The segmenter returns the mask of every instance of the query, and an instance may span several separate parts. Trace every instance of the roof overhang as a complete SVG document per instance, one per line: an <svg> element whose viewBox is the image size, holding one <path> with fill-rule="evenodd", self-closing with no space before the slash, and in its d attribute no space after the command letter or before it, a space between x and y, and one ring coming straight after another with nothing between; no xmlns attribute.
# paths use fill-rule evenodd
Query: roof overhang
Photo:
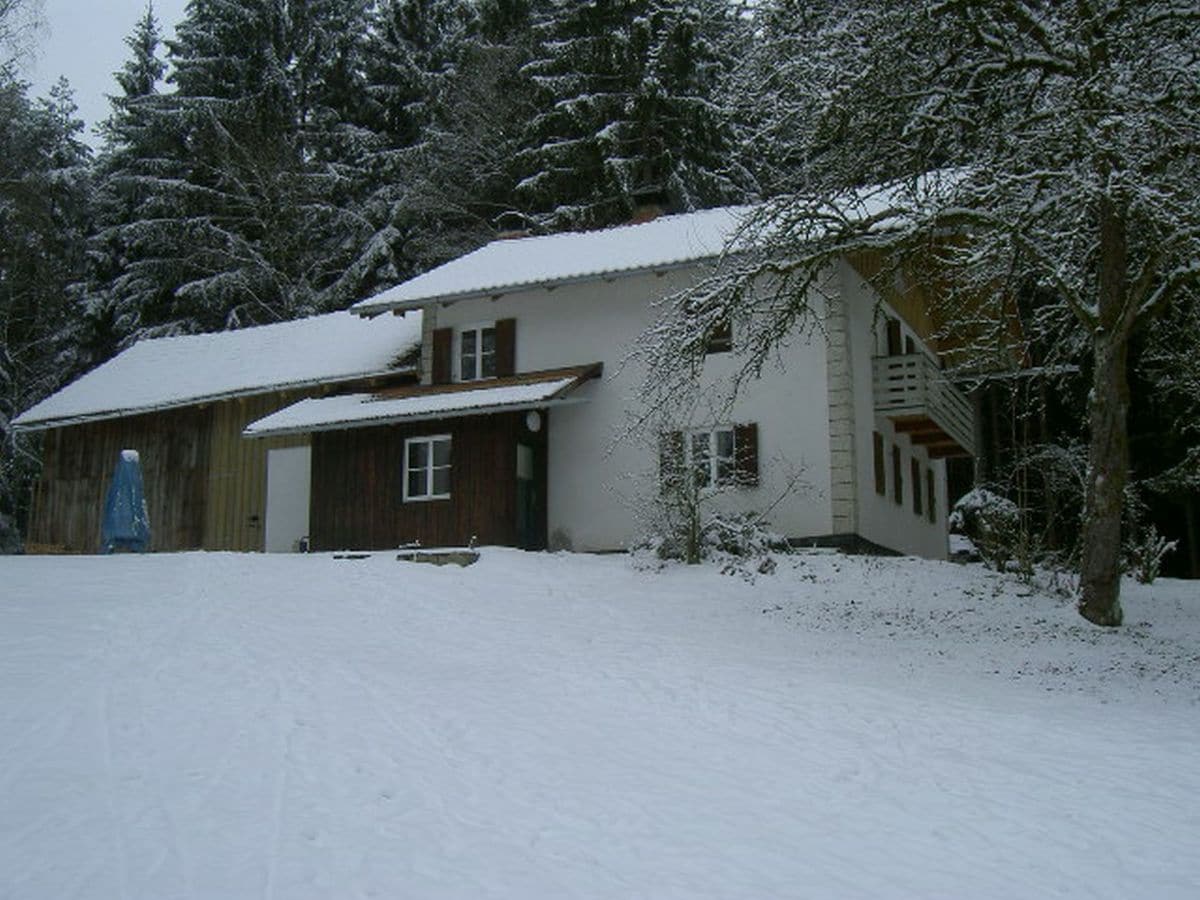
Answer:
<svg viewBox="0 0 1200 900"><path fill-rule="evenodd" d="M713 253L690 259L647 266L606 270L566 277L505 284L455 293L439 294L394 301L382 300L374 304L371 299L360 301L349 310L363 318L372 318L388 312L398 315L432 305L448 306L458 302L483 299L496 300L511 294L542 289L551 290L561 287L592 282L610 282L617 279L649 274L660 274L712 264L721 258L721 254Z"/></svg>
<svg viewBox="0 0 1200 900"><path fill-rule="evenodd" d="M195 406L201 406L259 395L342 385L355 382L415 375L418 371L414 365L398 368L313 380L297 381L250 387L240 390L181 398L168 402L141 406L119 407L74 415L35 420L23 420L25 413L15 418L12 423L15 431L21 433L31 433L95 422L150 414Z"/></svg>
<svg viewBox="0 0 1200 900"><path fill-rule="evenodd" d="M602 362L588 365L550 370L476 382L395 388L381 391L303 400L248 425L242 433L244 437L255 438L351 429L401 423L530 410L583 402L571 394L583 384L602 375Z"/></svg>

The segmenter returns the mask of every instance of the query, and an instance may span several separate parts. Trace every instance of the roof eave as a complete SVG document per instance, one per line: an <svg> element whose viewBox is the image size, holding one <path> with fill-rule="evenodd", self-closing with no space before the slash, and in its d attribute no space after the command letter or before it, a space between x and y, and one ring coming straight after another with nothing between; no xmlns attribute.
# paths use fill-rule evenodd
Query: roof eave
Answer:
<svg viewBox="0 0 1200 900"><path fill-rule="evenodd" d="M22 423L20 415L12 423L14 431L21 433L34 433L78 425L148 414L225 401L263 394L302 389L325 385L340 385L366 379L417 374L420 368L414 365L396 369L389 369L345 376L283 383L197 397L142 407L121 408L71 416Z"/></svg>
<svg viewBox="0 0 1200 900"><path fill-rule="evenodd" d="M585 403L586 399L567 396L509 404L469 408L426 414L386 416L367 419L351 419L308 426L291 426L252 432L242 431L242 437L246 439L268 438L333 431L342 431L383 426L405 422L419 422L526 411Z"/></svg>
<svg viewBox="0 0 1200 900"><path fill-rule="evenodd" d="M565 278L500 285L486 290L474 290L398 301L373 304L369 299L353 306L351 311L364 318L371 318L390 311L398 313L438 304L445 306L468 300L481 299L498 299L506 295L541 289L550 289L584 283L610 280L652 273L662 273L700 266L721 258L721 252L663 264L590 273Z"/></svg>

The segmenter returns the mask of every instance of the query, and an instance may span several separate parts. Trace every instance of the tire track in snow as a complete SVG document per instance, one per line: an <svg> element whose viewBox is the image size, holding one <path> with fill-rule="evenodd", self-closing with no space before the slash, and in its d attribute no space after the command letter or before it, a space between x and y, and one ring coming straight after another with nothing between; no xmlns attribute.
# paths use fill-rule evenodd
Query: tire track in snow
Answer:
<svg viewBox="0 0 1200 900"><path fill-rule="evenodd" d="M284 725L287 709L283 680L276 673L275 680L276 712L275 718L278 744L278 762L273 783L272 794L270 841L267 850L267 865L266 882L264 888L264 900L274 900L279 863L282 828L283 804L287 783L289 758L290 732Z"/></svg>
<svg viewBox="0 0 1200 900"><path fill-rule="evenodd" d="M100 691L96 712L99 719L102 755L106 786L106 803L117 848L117 855L120 896L123 900L129 897L129 850L124 820L120 814L112 748L112 735L110 711L111 688L106 686Z"/></svg>

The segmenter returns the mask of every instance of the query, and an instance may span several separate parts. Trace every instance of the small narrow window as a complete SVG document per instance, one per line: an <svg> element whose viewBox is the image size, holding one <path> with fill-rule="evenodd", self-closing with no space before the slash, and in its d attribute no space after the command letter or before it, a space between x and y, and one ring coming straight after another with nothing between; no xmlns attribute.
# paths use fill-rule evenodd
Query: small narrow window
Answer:
<svg viewBox="0 0 1200 900"><path fill-rule="evenodd" d="M875 432L873 436L874 446L874 468L875 490L879 496L886 496L887 489L886 482L886 473L884 439L880 432Z"/></svg>
<svg viewBox="0 0 1200 900"><path fill-rule="evenodd" d="M927 498L926 510L928 519L931 523L937 522L936 501L936 492L933 469L929 468L926 472Z"/></svg>
<svg viewBox="0 0 1200 900"><path fill-rule="evenodd" d="M708 333L705 349L706 354L715 354L732 352L732 328L729 319L724 319Z"/></svg>
<svg viewBox="0 0 1200 900"><path fill-rule="evenodd" d="M904 342L905 344L905 353L908 355L914 355L917 351L914 339L910 336L905 336Z"/></svg>
<svg viewBox="0 0 1200 900"><path fill-rule="evenodd" d="M494 326L482 326L461 330L459 337L459 376L461 381L479 380L496 377L496 330Z"/></svg>
<svg viewBox="0 0 1200 900"><path fill-rule="evenodd" d="M450 497L451 438L448 434L426 437L412 438L405 440L404 477L404 502L415 501L445 499Z"/></svg>
<svg viewBox="0 0 1200 900"><path fill-rule="evenodd" d="M919 462L915 457L911 461L912 493L914 514L918 516L922 516L922 500L921 467Z"/></svg>
<svg viewBox="0 0 1200 900"><path fill-rule="evenodd" d="M892 444L893 501L898 505L903 505L903 473L901 467L901 452L898 445Z"/></svg>
<svg viewBox="0 0 1200 900"><path fill-rule="evenodd" d="M715 481L713 474L712 432L701 432L691 434L690 449L690 463L696 487L703 488L711 486Z"/></svg>
<svg viewBox="0 0 1200 900"><path fill-rule="evenodd" d="M902 354L902 337L900 321L898 319L888 318L886 324L886 334L887 356L897 356Z"/></svg>

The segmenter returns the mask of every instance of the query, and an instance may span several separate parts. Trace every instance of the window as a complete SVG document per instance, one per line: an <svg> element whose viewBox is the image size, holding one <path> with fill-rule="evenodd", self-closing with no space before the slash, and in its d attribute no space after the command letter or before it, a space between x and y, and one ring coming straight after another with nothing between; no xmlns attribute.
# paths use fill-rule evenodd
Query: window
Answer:
<svg viewBox="0 0 1200 900"><path fill-rule="evenodd" d="M465 328L459 332L459 376L461 381L478 380L497 377L496 354L496 328L492 325Z"/></svg>
<svg viewBox="0 0 1200 900"><path fill-rule="evenodd" d="M450 495L451 439L448 434L410 439L405 440L404 477L404 502L415 501L447 499Z"/></svg>
<svg viewBox="0 0 1200 900"><path fill-rule="evenodd" d="M921 467L919 461L914 457L911 461L913 511L915 515L922 516Z"/></svg>
<svg viewBox="0 0 1200 900"><path fill-rule="evenodd" d="M928 520L932 523L937 522L936 504L935 506L936 492L933 469L931 468L926 470L927 498L927 509L926 509Z"/></svg>
<svg viewBox="0 0 1200 900"><path fill-rule="evenodd" d="M901 467L901 452L898 445L892 444L893 493L894 502L898 505L903 505L903 473Z"/></svg>
<svg viewBox="0 0 1200 900"><path fill-rule="evenodd" d="M659 441L659 462L660 490L665 493L692 487L703 489L728 486L751 488L759 484L758 426L755 422L701 429L662 432Z"/></svg>
<svg viewBox="0 0 1200 900"><path fill-rule="evenodd" d="M731 485L736 481L736 467L734 430L731 426L708 430L689 432L686 448L688 456L687 464L694 477L696 486L700 488Z"/></svg>
<svg viewBox="0 0 1200 900"><path fill-rule="evenodd" d="M900 320L888 317L886 321L886 355L891 356L895 356L902 355L902 334Z"/></svg>
<svg viewBox="0 0 1200 900"><path fill-rule="evenodd" d="M874 444L874 468L875 490L878 495L886 497L886 472L884 442L883 436L878 432L874 432L873 436Z"/></svg>
<svg viewBox="0 0 1200 900"><path fill-rule="evenodd" d="M714 354L732 352L732 327L729 319L724 319L712 329L708 335L705 350L705 354Z"/></svg>

